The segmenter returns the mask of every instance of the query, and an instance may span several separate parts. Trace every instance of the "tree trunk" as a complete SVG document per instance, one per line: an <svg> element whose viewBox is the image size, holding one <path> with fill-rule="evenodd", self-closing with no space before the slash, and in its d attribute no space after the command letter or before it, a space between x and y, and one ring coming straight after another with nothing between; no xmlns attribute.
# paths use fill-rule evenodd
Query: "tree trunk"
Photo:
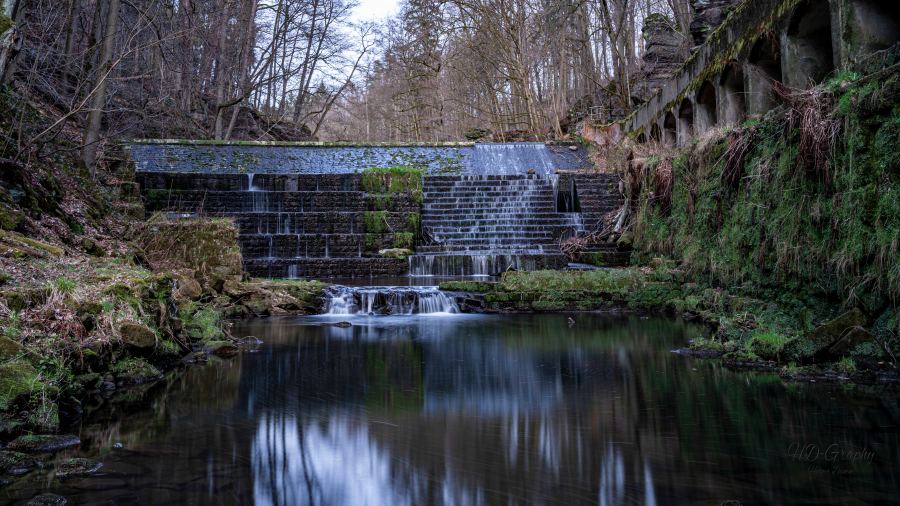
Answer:
<svg viewBox="0 0 900 506"><path fill-rule="evenodd" d="M82 161L89 170L92 178L96 177L96 166L97 144L99 140L103 114L106 100L106 89L107 79L111 70L113 46L118 24L120 0L108 0L108 8L106 24L99 62L97 77L93 91L93 95L83 142Z"/></svg>

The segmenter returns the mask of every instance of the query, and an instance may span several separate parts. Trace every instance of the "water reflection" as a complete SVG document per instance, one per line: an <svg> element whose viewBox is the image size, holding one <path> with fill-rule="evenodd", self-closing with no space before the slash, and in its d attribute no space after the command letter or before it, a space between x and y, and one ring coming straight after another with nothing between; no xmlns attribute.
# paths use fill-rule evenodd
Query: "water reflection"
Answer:
<svg viewBox="0 0 900 506"><path fill-rule="evenodd" d="M183 378L159 385L127 403L108 405L91 413L82 428L85 455L103 458L107 475L62 483L36 479L2 491L6 498L26 498L38 490L55 490L83 502L229 504L705 504L737 499L745 504L790 502L791 497L818 504L886 501L898 487L898 402L894 391L859 392L834 385L785 385L772 376L728 371L711 361L696 361L667 351L702 330L677 321L579 315L571 328L563 315L544 316L421 318L357 317L350 328L335 328L333 319L267 319L244 324L235 331L265 340L258 352L187 371ZM869 462L806 462L793 458L788 450L795 442L869 449L877 456ZM113 443L122 441L127 450L109 451Z"/></svg>

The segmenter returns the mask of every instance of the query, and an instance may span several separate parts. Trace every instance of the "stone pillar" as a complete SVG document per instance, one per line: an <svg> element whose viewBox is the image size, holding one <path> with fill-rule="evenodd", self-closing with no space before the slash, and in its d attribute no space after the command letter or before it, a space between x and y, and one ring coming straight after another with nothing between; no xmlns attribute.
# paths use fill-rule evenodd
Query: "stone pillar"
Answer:
<svg viewBox="0 0 900 506"><path fill-rule="evenodd" d="M694 14L694 18L690 26L691 34L695 45L700 45L704 43L709 34L717 28L727 16L730 9L738 0L691 0L690 3Z"/></svg>
<svg viewBox="0 0 900 506"><path fill-rule="evenodd" d="M686 53L684 49L684 35L677 32L674 22L662 14L655 13L645 18L642 33L646 42L640 69L633 92L634 96L647 100L655 94L681 67L685 61Z"/></svg>

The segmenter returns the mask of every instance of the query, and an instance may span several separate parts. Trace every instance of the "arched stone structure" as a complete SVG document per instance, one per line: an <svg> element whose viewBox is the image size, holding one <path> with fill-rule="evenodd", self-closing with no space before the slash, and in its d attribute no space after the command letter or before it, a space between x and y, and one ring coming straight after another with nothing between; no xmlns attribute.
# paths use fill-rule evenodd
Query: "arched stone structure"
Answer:
<svg viewBox="0 0 900 506"><path fill-rule="evenodd" d="M696 94L695 123L695 132L699 134L716 126L718 121L717 112L717 104L716 89L709 81L705 81L701 85Z"/></svg>
<svg viewBox="0 0 900 506"><path fill-rule="evenodd" d="M746 105L749 114L763 114L774 107L776 103L772 90L772 81L782 81L780 53L780 48L777 42L771 38L763 37L755 43L750 52L746 67L747 72Z"/></svg>
<svg viewBox="0 0 900 506"><path fill-rule="evenodd" d="M746 118L746 103L745 98L744 75L740 64L733 61L726 65L721 76L719 84L719 110L718 115L721 122L726 125L735 125L740 123Z"/></svg>
<svg viewBox="0 0 900 506"><path fill-rule="evenodd" d="M690 99L684 98L678 108L677 135L677 145L682 146L687 145L691 140L694 134L694 106Z"/></svg>
<svg viewBox="0 0 900 506"><path fill-rule="evenodd" d="M794 88L806 89L824 80L835 68L834 48L832 43L831 12L828 0L808 0L798 5L790 18L786 30L782 36L782 70L785 84Z"/></svg>
<svg viewBox="0 0 900 506"><path fill-rule="evenodd" d="M658 123L654 123L651 127L650 137L651 141L658 143L662 143L662 136L661 129Z"/></svg>
<svg viewBox="0 0 900 506"><path fill-rule="evenodd" d="M896 0L848 0L848 27L851 56L852 60L859 60L874 52L888 48L900 41L900 3Z"/></svg>
<svg viewBox="0 0 900 506"><path fill-rule="evenodd" d="M674 146L677 142L677 123L676 118L672 111L669 111L665 113L663 121L663 141L666 146Z"/></svg>
<svg viewBox="0 0 900 506"><path fill-rule="evenodd" d="M640 144L644 144L647 142L647 138L646 134L642 132L642 133L639 134L637 138L637 142Z"/></svg>

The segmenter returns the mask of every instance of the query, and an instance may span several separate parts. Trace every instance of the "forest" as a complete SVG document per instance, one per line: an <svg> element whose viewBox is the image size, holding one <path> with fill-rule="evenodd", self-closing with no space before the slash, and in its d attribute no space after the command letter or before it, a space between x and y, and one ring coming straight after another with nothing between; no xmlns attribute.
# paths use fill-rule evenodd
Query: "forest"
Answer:
<svg viewBox="0 0 900 506"><path fill-rule="evenodd" d="M82 159L91 166L109 138L194 138L260 140L440 141L490 138L496 140L563 138L593 107L620 112L640 96L643 19L663 13L675 24L672 61L683 60L693 45L691 34L692 11L687 0L500 0L446 1L414 0L403 3L399 13L381 24L353 19L354 2L346 0L291 1L181 0L168 2L133 0L5 1L7 12L15 18L16 34L4 36L2 75L46 103L55 121L44 131L19 143L48 144L71 119L83 128Z"/></svg>

